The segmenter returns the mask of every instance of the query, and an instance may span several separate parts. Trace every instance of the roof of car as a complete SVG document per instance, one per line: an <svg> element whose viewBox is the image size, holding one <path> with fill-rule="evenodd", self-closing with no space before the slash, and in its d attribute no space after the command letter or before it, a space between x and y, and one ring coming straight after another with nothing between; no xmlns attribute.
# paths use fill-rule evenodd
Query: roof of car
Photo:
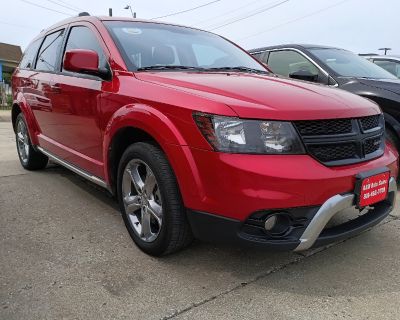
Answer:
<svg viewBox="0 0 400 320"><path fill-rule="evenodd" d="M345 50L343 49L330 46L319 45L311 44L283 44L279 45L269 46L248 50L251 54L256 52L269 50L286 48L305 49L313 49L317 48L322 49L336 49Z"/></svg>
<svg viewBox="0 0 400 320"><path fill-rule="evenodd" d="M46 33L49 31L57 28L64 25L75 22L80 21L92 22L94 24L98 23L102 21L124 21L141 22L154 23L166 25L169 25L185 27L193 29L198 29L191 27L185 26L173 23L166 22L154 20L123 17L97 16L85 15L77 16L65 19L41 31L40 36Z"/></svg>
<svg viewBox="0 0 400 320"><path fill-rule="evenodd" d="M387 55L370 55L372 56L368 56L368 58L381 59L388 60L386 59L399 60L400 62L400 56L392 55L391 56Z"/></svg>

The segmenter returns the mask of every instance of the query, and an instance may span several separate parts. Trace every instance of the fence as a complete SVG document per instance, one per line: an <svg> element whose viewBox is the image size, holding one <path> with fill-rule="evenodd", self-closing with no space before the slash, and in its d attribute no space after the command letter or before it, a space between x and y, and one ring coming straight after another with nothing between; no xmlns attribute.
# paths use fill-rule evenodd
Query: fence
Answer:
<svg viewBox="0 0 400 320"><path fill-rule="evenodd" d="M7 105L8 107L8 96L11 95L11 87L7 83L1 82L0 83L0 106L6 107Z"/></svg>

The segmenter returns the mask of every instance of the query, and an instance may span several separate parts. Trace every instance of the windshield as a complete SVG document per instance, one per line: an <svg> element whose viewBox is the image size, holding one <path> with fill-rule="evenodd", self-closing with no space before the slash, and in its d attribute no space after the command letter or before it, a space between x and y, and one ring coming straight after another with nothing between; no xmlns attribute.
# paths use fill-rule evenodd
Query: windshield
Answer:
<svg viewBox="0 0 400 320"><path fill-rule="evenodd" d="M194 69L198 70L210 68L220 69L225 68L238 68L238 71L252 71L266 72L265 68L246 53L228 41L219 36L208 32L196 30L189 28L156 23L136 22L111 21L104 22L120 50L127 65L128 69L132 71L154 69L167 70Z"/></svg>
<svg viewBox="0 0 400 320"><path fill-rule="evenodd" d="M340 76L349 77L369 78L380 79L398 79L385 70L371 62L367 60L348 51L343 50L339 49L323 48L309 50L317 57L334 71Z"/></svg>

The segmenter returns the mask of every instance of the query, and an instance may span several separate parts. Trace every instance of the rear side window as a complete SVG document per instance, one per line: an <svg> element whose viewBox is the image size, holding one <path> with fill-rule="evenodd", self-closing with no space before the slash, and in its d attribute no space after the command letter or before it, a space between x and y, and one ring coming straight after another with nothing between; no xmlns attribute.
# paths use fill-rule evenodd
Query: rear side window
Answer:
<svg viewBox="0 0 400 320"><path fill-rule="evenodd" d="M313 64L301 54L294 51L286 50L284 51L274 51L270 52L268 61L268 65L274 73L288 77L292 73L300 71L308 71L313 74L318 75L318 70L314 64Z"/></svg>
<svg viewBox="0 0 400 320"><path fill-rule="evenodd" d="M106 67L106 57L100 44L97 38L93 32L87 27L82 26L78 26L72 28L69 34L65 50L66 51L73 49L81 49L92 50L98 53L99 59L99 67Z"/></svg>
<svg viewBox="0 0 400 320"><path fill-rule="evenodd" d="M20 68L31 69L33 68L34 60L36 56L38 50L42 39L38 39L30 44L27 49L26 49L22 58L19 66Z"/></svg>
<svg viewBox="0 0 400 320"><path fill-rule="evenodd" d="M59 56L62 43L64 30L62 30L51 34L46 37L40 48L38 56L36 65L36 69L44 71L56 71L57 67L56 65Z"/></svg>

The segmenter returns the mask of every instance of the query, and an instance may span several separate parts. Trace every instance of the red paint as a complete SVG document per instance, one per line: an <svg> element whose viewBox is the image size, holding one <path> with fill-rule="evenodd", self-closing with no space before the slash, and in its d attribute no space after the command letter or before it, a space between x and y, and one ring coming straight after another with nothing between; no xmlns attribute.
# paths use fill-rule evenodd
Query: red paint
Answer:
<svg viewBox="0 0 400 320"><path fill-rule="evenodd" d="M99 59L98 54L94 51L90 50L76 49L66 51L64 56L63 65L64 69L73 72L83 72L81 71L96 72L98 69Z"/></svg>
<svg viewBox="0 0 400 320"><path fill-rule="evenodd" d="M185 206L191 209L204 211L243 220L252 212L262 209L317 205L321 204L334 194L354 191L356 173L386 166L391 170L391 176L397 176L397 155L392 147L387 146L384 155L372 161L341 167L326 167L307 155L292 155L286 156L231 154L214 152L195 125L192 115L194 111L256 119L291 120L326 119L367 116L381 113L378 106L360 97L341 90L267 76L236 73L156 72L129 72L119 52L101 21L93 17L82 17L65 20L44 33L69 25L85 25L95 33L105 52L112 71L112 81L79 77L64 73L46 73L17 69L13 78L14 103L19 105L27 120L32 141L65 160L111 183L109 152L111 141L119 131L127 127L139 128L153 137L164 151L176 175ZM64 59L71 68L93 65L94 59L88 52L83 54L73 51ZM75 61L76 56L82 59L85 54L87 61Z"/></svg>

